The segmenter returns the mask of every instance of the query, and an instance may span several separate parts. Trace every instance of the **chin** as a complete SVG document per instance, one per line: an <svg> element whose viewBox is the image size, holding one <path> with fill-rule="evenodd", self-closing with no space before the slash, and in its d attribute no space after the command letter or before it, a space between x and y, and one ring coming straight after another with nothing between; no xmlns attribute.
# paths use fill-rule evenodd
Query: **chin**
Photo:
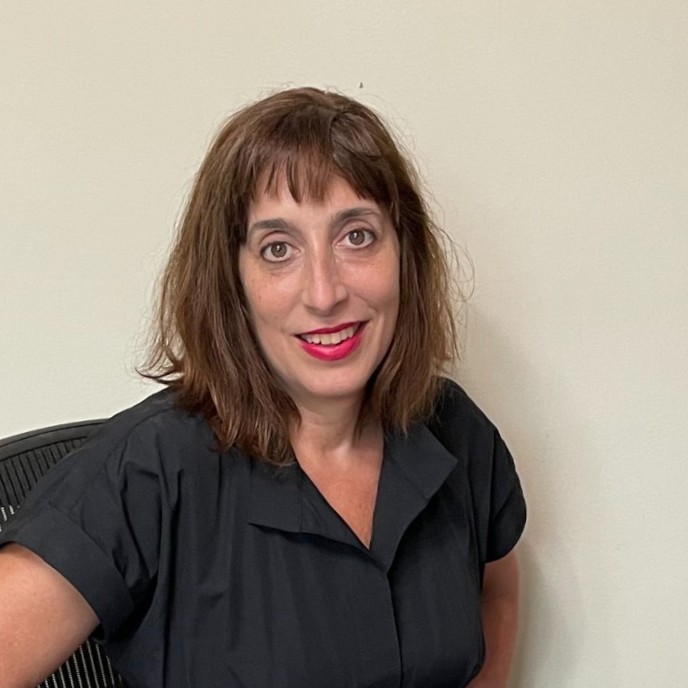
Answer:
<svg viewBox="0 0 688 688"><path fill-rule="evenodd" d="M367 382L359 383L354 382L349 374L346 380L336 381L328 381L324 375L320 384L316 385L311 384L288 388L289 392L298 404L298 399L308 399L312 401L334 401L350 399L359 401L363 399L366 390Z"/></svg>

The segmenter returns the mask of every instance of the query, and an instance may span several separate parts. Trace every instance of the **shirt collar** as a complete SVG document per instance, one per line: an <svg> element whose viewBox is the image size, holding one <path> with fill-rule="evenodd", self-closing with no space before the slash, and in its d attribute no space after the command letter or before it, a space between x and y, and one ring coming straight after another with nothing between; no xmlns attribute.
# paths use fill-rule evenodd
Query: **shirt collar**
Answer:
<svg viewBox="0 0 688 688"><path fill-rule="evenodd" d="M417 424L410 429L408 434L392 433L385 440L384 456L378 489L371 545L368 551L341 518L330 506L296 463L283 467L276 467L261 461L252 461L250 477L251 501L248 520L250 524L293 533L306 533L323 537L350 545L366 551L387 571L390 567L402 536L410 524L420 513L457 465L458 461L439 441L424 424Z"/></svg>

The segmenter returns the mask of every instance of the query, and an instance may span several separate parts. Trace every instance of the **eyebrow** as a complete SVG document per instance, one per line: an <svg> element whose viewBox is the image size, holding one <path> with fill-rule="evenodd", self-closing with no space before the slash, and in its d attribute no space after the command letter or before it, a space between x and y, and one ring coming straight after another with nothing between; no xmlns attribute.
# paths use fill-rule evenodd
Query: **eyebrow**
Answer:
<svg viewBox="0 0 688 688"><path fill-rule="evenodd" d="M355 207L353 208L343 210L335 214L332 220L332 225L342 224L349 220L370 215L375 215L379 217L382 215L379 211L369 207Z"/></svg>
<svg viewBox="0 0 688 688"><path fill-rule="evenodd" d="M371 215L382 217L381 212L372 208L363 206L345 209L338 212L330 219L330 226L340 226L350 220ZM248 238L255 230L268 230L277 231L296 230L297 228L292 224L281 218L271 218L257 221L251 225L247 233Z"/></svg>
<svg viewBox="0 0 688 688"><path fill-rule="evenodd" d="M285 230L293 227L291 224L280 218L261 220L252 224L249 229L247 235L249 235L256 230Z"/></svg>

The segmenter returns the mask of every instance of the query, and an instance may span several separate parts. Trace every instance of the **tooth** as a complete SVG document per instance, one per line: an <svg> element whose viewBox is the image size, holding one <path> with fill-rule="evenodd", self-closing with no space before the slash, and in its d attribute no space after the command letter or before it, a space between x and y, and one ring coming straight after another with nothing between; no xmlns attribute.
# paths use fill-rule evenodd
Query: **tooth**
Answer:
<svg viewBox="0 0 688 688"><path fill-rule="evenodd" d="M324 334L305 334L301 337L310 344L318 344L326 346L331 346L336 345L353 336L357 330L356 326L352 326L338 332Z"/></svg>

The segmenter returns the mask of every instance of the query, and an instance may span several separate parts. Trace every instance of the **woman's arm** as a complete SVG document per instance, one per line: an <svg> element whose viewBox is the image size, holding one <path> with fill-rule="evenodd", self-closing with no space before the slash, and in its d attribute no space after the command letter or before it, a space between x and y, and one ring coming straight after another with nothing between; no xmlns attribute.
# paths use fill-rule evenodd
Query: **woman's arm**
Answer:
<svg viewBox="0 0 688 688"><path fill-rule="evenodd" d="M16 544L10 544L0 549L0 658L0 673L3 688L34 688L62 663L88 636L99 623L92 609L78 591L58 572L29 550Z"/></svg>
<svg viewBox="0 0 688 688"><path fill-rule="evenodd" d="M516 638L518 615L518 565L516 554L512 551L500 560L486 564L481 599L481 612L486 649L485 663L479 675L469 684L469 688L507 688Z"/></svg>

